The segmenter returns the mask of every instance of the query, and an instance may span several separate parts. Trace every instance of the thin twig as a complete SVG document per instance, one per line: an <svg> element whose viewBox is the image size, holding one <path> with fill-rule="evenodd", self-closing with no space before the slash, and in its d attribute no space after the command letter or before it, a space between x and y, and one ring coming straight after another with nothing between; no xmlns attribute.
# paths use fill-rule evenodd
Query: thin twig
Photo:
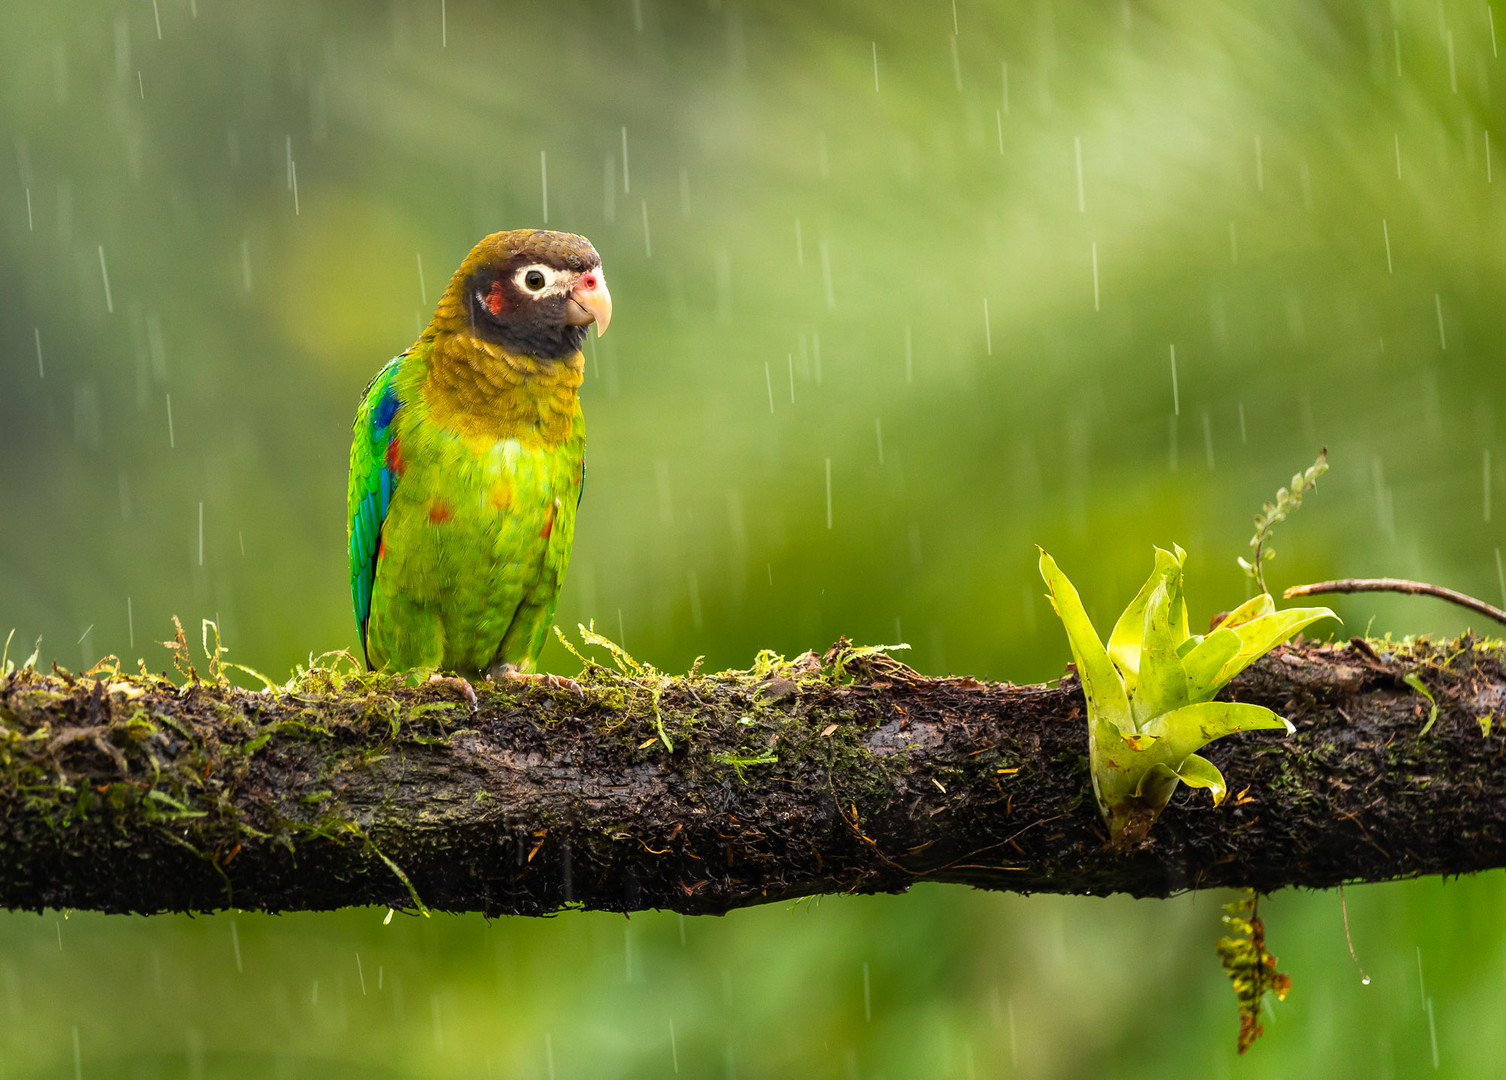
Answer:
<svg viewBox="0 0 1506 1080"><path fill-rule="evenodd" d="M1342 579L1296 586L1286 589L1283 595L1287 599L1311 595L1333 593L1346 594L1366 592L1390 592L1430 596L1442 599L1463 607L1506 625L1506 612L1474 597L1439 586L1404 579L1378 578L1374 579Z"/></svg>

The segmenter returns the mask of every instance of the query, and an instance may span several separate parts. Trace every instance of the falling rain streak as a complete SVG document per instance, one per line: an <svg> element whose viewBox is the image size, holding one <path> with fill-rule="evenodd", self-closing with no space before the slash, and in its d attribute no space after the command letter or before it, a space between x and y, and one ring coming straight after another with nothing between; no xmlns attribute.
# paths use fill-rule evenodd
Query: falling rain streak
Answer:
<svg viewBox="0 0 1506 1080"><path fill-rule="evenodd" d="M1440 337L1440 345L1441 351L1447 351L1447 345L1441 301L1441 294L1435 293L1435 306L1437 317L1438 328Z"/></svg>
<svg viewBox="0 0 1506 1080"><path fill-rule="evenodd" d="M1432 1000L1429 996L1428 1003L1428 1043L1432 1048L1432 1068L1438 1069L1438 1027L1432 1019ZM1449 56L1450 68L1452 68L1453 56L1453 33L1449 33ZM74 1033L74 1044L77 1045L78 1039L78 1030L75 1026ZM1449 74L1453 74L1452 69Z"/></svg>
<svg viewBox="0 0 1506 1080"><path fill-rule="evenodd" d="M34 336L39 375L39 379L45 378L42 347L39 327L34 327Z"/></svg>
<svg viewBox="0 0 1506 1080"><path fill-rule="evenodd" d="M1387 220L1383 218L1383 236L1388 270L1388 274L1394 274L1388 224Z"/></svg>
<svg viewBox="0 0 1506 1080"><path fill-rule="evenodd" d="M175 438L173 420L171 396L170 393L165 395L166 401L166 408L170 445L170 449L175 449Z"/></svg>
<svg viewBox="0 0 1506 1080"><path fill-rule="evenodd" d="M1174 404L1174 415L1178 417L1180 413L1179 402L1179 395L1178 378L1175 349L1174 343L1170 345L1170 359Z"/></svg>
<svg viewBox="0 0 1506 1080"><path fill-rule="evenodd" d="M985 333L986 353L988 356L992 356L991 339L991 321L989 315L988 299L984 297L983 302L983 316Z"/></svg>
<svg viewBox="0 0 1506 1080"><path fill-rule="evenodd" d="M99 262L102 276L103 286L107 308L107 312L113 314L113 302L103 246L99 244L98 249Z"/></svg>
<svg viewBox="0 0 1506 1080"><path fill-rule="evenodd" d="M878 67L876 45L876 40L872 42L872 57L874 84L875 93L879 93L879 84Z"/></svg>
<svg viewBox="0 0 1506 1080"><path fill-rule="evenodd" d="M769 363L765 361L766 386L768 393L769 410L772 415L775 410L772 389L771 369Z"/></svg>

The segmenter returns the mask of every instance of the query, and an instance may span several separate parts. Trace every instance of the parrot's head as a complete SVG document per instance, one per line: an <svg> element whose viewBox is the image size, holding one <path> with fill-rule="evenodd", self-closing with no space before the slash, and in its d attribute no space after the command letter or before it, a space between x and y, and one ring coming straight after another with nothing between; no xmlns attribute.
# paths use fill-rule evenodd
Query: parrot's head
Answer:
<svg viewBox="0 0 1506 1080"><path fill-rule="evenodd" d="M579 351L589 325L596 324L598 335L606 331L611 315L611 301L597 252L585 237L561 232L525 229L492 234L476 244L453 278L439 311L451 313L456 329L514 352L548 360L574 355Z"/></svg>

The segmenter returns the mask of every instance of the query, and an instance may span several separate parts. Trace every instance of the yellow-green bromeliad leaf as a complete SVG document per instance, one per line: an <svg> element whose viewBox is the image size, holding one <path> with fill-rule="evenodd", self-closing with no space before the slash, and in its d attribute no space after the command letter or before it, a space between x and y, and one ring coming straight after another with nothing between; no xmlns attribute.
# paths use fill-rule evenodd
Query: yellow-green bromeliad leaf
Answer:
<svg viewBox="0 0 1506 1080"><path fill-rule="evenodd" d="M1153 718L1146 726L1146 733L1157 738L1156 753L1183 781L1193 785L1215 788L1215 804L1222 801L1222 778L1211 764L1198 757L1195 752L1214 740L1243 730L1283 729L1289 733L1294 730L1288 722L1266 707L1245 703L1206 701L1189 705ZM1192 765L1193 775L1217 777L1216 782L1198 783L1181 776L1188 762L1195 758L1207 768L1200 773L1196 764Z"/></svg>
<svg viewBox="0 0 1506 1080"><path fill-rule="evenodd" d="M1137 798L1153 806L1158 815L1179 782L1194 787L1211 789L1215 806L1223 801L1227 790L1222 774L1210 761L1198 755L1190 755L1176 768L1161 762L1154 763L1143 775L1140 787L1134 792Z"/></svg>
<svg viewBox="0 0 1506 1080"><path fill-rule="evenodd" d="M1260 616L1230 628L1240 639L1239 648L1220 670L1212 686L1215 692L1260 657L1310 624L1324 618L1338 618L1331 610L1325 607L1287 609Z"/></svg>
<svg viewBox="0 0 1506 1080"><path fill-rule="evenodd" d="M1130 704L1137 732L1146 730L1146 723L1153 717L1189 704L1188 677L1182 660L1177 654L1177 647L1186 637L1178 638L1176 607L1180 601L1180 590L1173 596L1169 580L1165 580L1152 591L1145 613L1139 680Z"/></svg>
<svg viewBox="0 0 1506 1080"><path fill-rule="evenodd" d="M1041 550L1040 571L1049 590L1049 597L1065 628L1090 715L1108 721L1121 732L1133 732L1124 681L1112 662L1082 604L1078 593L1050 556Z"/></svg>
<svg viewBox="0 0 1506 1080"><path fill-rule="evenodd" d="M1219 628L1204 638L1183 658L1183 665L1187 675L1189 700L1193 702L1203 701L1212 697L1223 684L1219 677L1224 667L1240 650L1241 638L1233 629Z"/></svg>
<svg viewBox="0 0 1506 1080"><path fill-rule="evenodd" d="M1218 624L1218 628L1232 628L1264 615L1272 614L1275 610L1274 601L1270 594L1263 592L1248 600L1222 618Z"/></svg>

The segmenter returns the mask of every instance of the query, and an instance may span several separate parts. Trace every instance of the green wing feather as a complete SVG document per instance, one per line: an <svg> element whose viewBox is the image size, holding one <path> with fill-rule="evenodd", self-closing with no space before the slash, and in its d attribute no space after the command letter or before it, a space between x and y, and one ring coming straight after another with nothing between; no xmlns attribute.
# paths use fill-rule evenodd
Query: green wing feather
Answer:
<svg viewBox="0 0 1506 1080"><path fill-rule="evenodd" d="M388 363L366 387L354 422L348 485L348 548L351 592L354 612L365 650L372 591L382 530L397 480L386 459L394 419L401 405L393 385L403 357L399 356Z"/></svg>

